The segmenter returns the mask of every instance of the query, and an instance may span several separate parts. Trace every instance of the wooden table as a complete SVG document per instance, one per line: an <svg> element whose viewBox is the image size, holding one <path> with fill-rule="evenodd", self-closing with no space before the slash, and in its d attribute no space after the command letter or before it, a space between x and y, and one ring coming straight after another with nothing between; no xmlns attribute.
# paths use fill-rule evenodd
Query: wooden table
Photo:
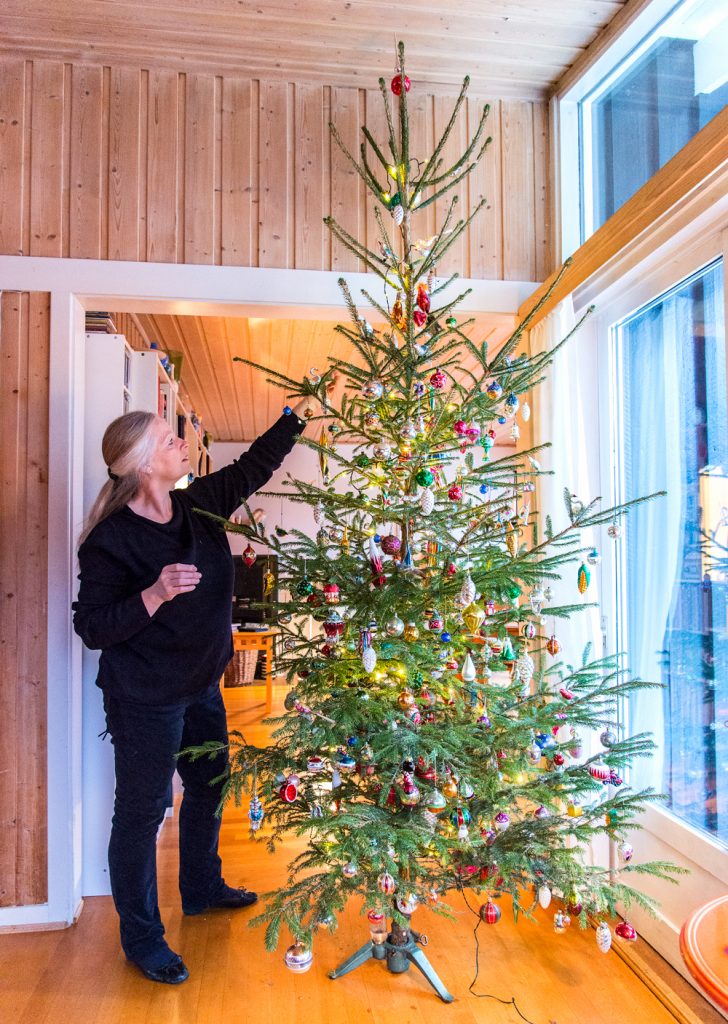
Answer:
<svg viewBox="0 0 728 1024"><path fill-rule="evenodd" d="M685 922L680 932L680 950L686 966L701 987L718 1006L728 1011L728 894L709 902L692 913Z"/></svg>
<svg viewBox="0 0 728 1024"><path fill-rule="evenodd" d="M274 639L277 634L277 630L267 630L263 631L236 631L232 635L234 651L256 650L263 651L266 657L266 711L271 712L272 706L273 652Z"/></svg>

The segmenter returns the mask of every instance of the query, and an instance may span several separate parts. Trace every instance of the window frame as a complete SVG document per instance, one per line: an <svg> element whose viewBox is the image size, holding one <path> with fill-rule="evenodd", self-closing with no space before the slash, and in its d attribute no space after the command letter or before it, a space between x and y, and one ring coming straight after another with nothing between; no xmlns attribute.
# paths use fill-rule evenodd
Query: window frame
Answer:
<svg viewBox="0 0 728 1024"><path fill-rule="evenodd" d="M581 146L591 126L591 105L585 108L580 106L587 97L595 101L622 74L642 56L653 42L653 34L681 4L683 0L652 0L588 67L576 82L562 90L557 86L552 98L552 125L555 147L555 172L557 184L559 262L572 255L594 232L592 191L593 181L591 145Z"/></svg>
<svg viewBox="0 0 728 1024"><path fill-rule="evenodd" d="M721 256L723 260L726 330L728 339L728 195L701 216L697 216L679 230L670 230L669 224L650 232L650 237L643 241L641 260L629 251L621 254L597 281L589 281L574 295L577 317L594 301L598 308L588 325L584 342L590 346L597 365L598 390L597 401L598 413L592 436L599 455L599 474L604 505L617 501L618 445L618 404L614 398L619 381L615 325ZM696 829L661 804L649 806L639 820L642 828L633 841L641 859L669 859L692 872L679 886L644 884L661 905L656 919L635 907L627 915L642 936L693 984L679 953L679 928L688 912L705 902L717 885L716 895L728 885L728 851L722 842ZM622 545L615 545L602 526L598 542L602 552L600 601L607 652L619 651L618 616L620 560L626 556ZM625 725L628 710L626 700L621 702L620 716ZM616 867L616 857L612 851L612 862Z"/></svg>

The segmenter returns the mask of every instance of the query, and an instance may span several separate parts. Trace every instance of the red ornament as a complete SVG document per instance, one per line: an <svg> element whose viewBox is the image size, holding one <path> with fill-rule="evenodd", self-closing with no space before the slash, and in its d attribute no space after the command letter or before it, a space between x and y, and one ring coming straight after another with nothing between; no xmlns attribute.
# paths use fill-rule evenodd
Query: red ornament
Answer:
<svg viewBox="0 0 728 1024"><path fill-rule="evenodd" d="M251 567L255 562L257 557L257 553L249 543L244 550L242 556L246 566Z"/></svg>
<svg viewBox="0 0 728 1024"><path fill-rule="evenodd" d="M463 420L458 420L454 422L453 427L454 432L458 435L461 436L465 435L467 428L467 423Z"/></svg>
<svg viewBox="0 0 728 1024"><path fill-rule="evenodd" d="M391 82L391 90L395 96L401 96L402 86L402 77L401 72L397 72ZM404 74L404 84L405 92L408 93L411 87L411 82L408 76Z"/></svg>
<svg viewBox="0 0 728 1024"><path fill-rule="evenodd" d="M443 370L438 369L430 376L429 381L431 386L437 390L442 390L445 386L447 382L447 376Z"/></svg>
<svg viewBox="0 0 728 1024"><path fill-rule="evenodd" d="M288 780L282 784L279 789L279 795L282 800L287 803L292 803L297 799L298 793L298 786Z"/></svg>
<svg viewBox="0 0 728 1024"><path fill-rule="evenodd" d="M565 758L564 754L558 751L553 754L553 763L558 767L563 766L565 762Z"/></svg>
<svg viewBox="0 0 728 1024"><path fill-rule="evenodd" d="M482 921L487 924L492 925L496 924L500 920L501 914L501 910L492 900L488 899L487 903L480 907L480 916Z"/></svg>
<svg viewBox="0 0 728 1024"><path fill-rule="evenodd" d="M427 314L422 310L418 308L414 310L413 315L413 319L416 326L420 328L424 326L427 320Z"/></svg>
<svg viewBox="0 0 728 1024"><path fill-rule="evenodd" d="M329 658L333 657L336 651L336 647L333 645L328 643L324 643L321 648L321 652L325 657Z"/></svg>
<svg viewBox="0 0 728 1024"><path fill-rule="evenodd" d="M462 487L458 484L454 484L449 488L448 492L448 496L450 500L454 502L462 500L463 495L463 491Z"/></svg>
<svg viewBox="0 0 728 1024"><path fill-rule="evenodd" d="M597 761L590 764L588 768L590 775L595 779L604 782L609 781L611 770L607 765L600 761Z"/></svg>
<svg viewBox="0 0 728 1024"><path fill-rule="evenodd" d="M332 639L343 636L346 628L346 623L336 613L332 613L323 624L324 633L328 638Z"/></svg>
<svg viewBox="0 0 728 1024"><path fill-rule="evenodd" d="M637 940L637 933L634 927L626 921L622 921L614 928L615 935L624 940L629 942L633 942Z"/></svg>
<svg viewBox="0 0 728 1024"><path fill-rule="evenodd" d="M575 695L572 691L565 687L559 688L559 693L564 700L569 701L573 699Z"/></svg>
<svg viewBox="0 0 728 1024"><path fill-rule="evenodd" d="M448 576L451 577L455 576L457 573L457 567L454 562L450 562L447 567L446 571Z"/></svg>
<svg viewBox="0 0 728 1024"><path fill-rule="evenodd" d="M376 576L372 578L372 585L377 588L381 588L386 584L387 580L385 575L381 574Z"/></svg>
<svg viewBox="0 0 728 1024"><path fill-rule="evenodd" d="M437 782L437 775L434 767L426 765L422 758L418 758L418 762L415 770L415 774L419 779L432 782Z"/></svg>
<svg viewBox="0 0 728 1024"><path fill-rule="evenodd" d="M419 284L417 288L417 297L416 302L420 309L426 313L430 312L430 300L425 284Z"/></svg>
<svg viewBox="0 0 728 1024"><path fill-rule="evenodd" d="M558 655L561 650L561 645L559 641L555 635L552 635L546 643L546 650L553 656Z"/></svg>
<svg viewBox="0 0 728 1024"><path fill-rule="evenodd" d="M325 601L329 604L335 604L339 603L340 591L338 585L335 583L328 583L324 585L323 590Z"/></svg>

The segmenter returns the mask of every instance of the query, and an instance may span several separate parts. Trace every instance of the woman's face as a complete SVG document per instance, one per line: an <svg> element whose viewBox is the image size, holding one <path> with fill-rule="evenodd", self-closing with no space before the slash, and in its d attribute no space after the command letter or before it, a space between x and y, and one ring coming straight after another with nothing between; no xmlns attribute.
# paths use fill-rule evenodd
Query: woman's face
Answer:
<svg viewBox="0 0 728 1024"><path fill-rule="evenodd" d="M152 479L172 484L188 473L190 469L188 454L189 445L184 439L176 437L163 419L158 418L154 426L156 445L150 463Z"/></svg>

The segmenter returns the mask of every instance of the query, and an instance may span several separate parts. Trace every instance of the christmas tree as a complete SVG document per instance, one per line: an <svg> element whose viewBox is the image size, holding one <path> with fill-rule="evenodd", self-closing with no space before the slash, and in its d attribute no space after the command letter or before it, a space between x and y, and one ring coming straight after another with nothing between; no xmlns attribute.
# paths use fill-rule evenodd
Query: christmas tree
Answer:
<svg viewBox="0 0 728 1024"><path fill-rule="evenodd" d="M644 682L628 679L616 657L591 658L589 649L560 660L560 641L542 629L553 580L573 579L574 602L548 607L551 619L565 619L582 609L597 552L583 543L582 532L607 523L615 537L628 506L606 509L565 496L570 524L560 533L533 506L540 473L539 448L510 449L495 459L490 451L502 435L519 440L519 422L528 420L527 396L542 380L555 351L533 356L520 347L538 305L496 353L471 340L455 309L468 292L444 300L454 281L438 279L436 266L484 205L481 199L467 219L457 219L454 189L485 155L487 107L467 148L452 167L441 156L467 92L467 78L440 141L431 156L410 153L404 50L399 44L399 65L390 85L380 80L389 134L385 147L364 127L359 159L347 152L333 124L330 129L375 200L379 239L376 253L327 218L332 233L384 283L384 300L363 291L377 328L362 318L344 279L340 282L351 322L337 328L356 351L356 362L334 359L323 374L313 373L302 383L260 366L290 396L309 395L319 440L301 439L319 454L320 482L290 479L283 497L312 507L319 532L313 538L294 528L226 524L253 543L264 544L278 556L279 584L289 596L276 607L281 634L278 667L291 686L270 747L256 748L234 733L225 797L250 796L249 823L270 846L291 833L308 840L282 889L269 895L259 920L267 923L267 946L275 949L283 924L295 940L285 957L293 971L308 968L315 929L331 926L354 893L362 896L372 937L339 974L372 956L401 971L398 952L415 950L411 917L417 906L448 914L447 891L467 887L479 894L481 919L491 925L500 918L499 895L509 893L516 916L554 902L554 929L597 918L600 949L612 942L607 920L619 904L650 903L627 883L632 870L670 876L665 863L633 864L625 836L653 794L622 786L622 770L653 746L648 736L619 735L617 701ZM621 868L591 866L582 853L601 833L621 844ZM436 236L417 241L414 228L418 213L444 196L448 204ZM599 734L601 752L585 756L583 737ZM621 934L630 939L635 931L622 921Z"/></svg>

